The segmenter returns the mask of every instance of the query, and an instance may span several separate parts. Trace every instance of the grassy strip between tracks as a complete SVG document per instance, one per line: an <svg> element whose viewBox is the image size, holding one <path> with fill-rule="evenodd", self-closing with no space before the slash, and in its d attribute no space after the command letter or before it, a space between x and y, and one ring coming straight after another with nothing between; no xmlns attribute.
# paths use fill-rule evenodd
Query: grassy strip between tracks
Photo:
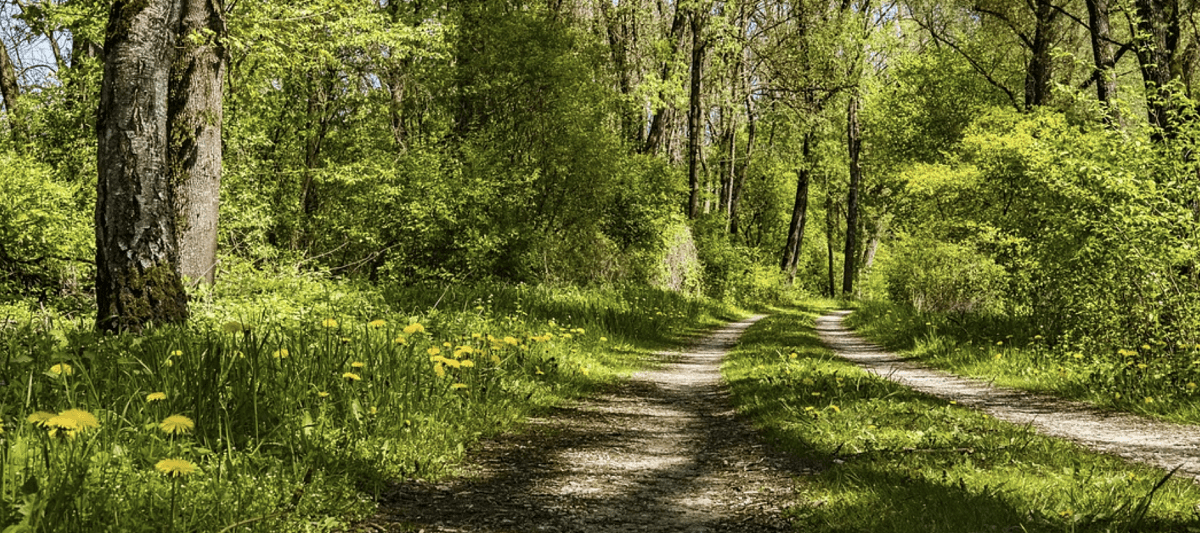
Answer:
<svg viewBox="0 0 1200 533"><path fill-rule="evenodd" d="M821 344L813 328L815 317L831 308L827 303L817 302L783 310L750 328L723 368L739 408L787 449L818 464L817 473L800 478L802 498L788 511L801 531L830 532L928 532L1005 531L1056 532L1200 532L1200 489L1189 480L1169 478L1166 472L1086 451L1061 440L1039 437L1026 428L1003 423L966 408L910 390L870 374L837 357Z"/></svg>

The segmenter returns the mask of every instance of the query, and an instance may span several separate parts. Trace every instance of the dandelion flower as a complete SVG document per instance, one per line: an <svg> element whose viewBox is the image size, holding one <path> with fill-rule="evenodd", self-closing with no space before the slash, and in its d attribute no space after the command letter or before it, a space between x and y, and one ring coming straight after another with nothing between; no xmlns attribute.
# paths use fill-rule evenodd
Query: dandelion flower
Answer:
<svg viewBox="0 0 1200 533"><path fill-rule="evenodd" d="M1154 399L1151 397L1146 397L1144 400L1145 403L1154 403Z"/></svg>
<svg viewBox="0 0 1200 533"><path fill-rule="evenodd" d="M329 328L338 328L338 323L335 319L331 318L327 318L322 321L322 326Z"/></svg>
<svg viewBox="0 0 1200 533"><path fill-rule="evenodd" d="M495 354L492 354L490 358L493 364L500 365L502 362L499 356Z"/></svg>
<svg viewBox="0 0 1200 533"><path fill-rule="evenodd" d="M59 363L61 364L56 364L50 367L49 372L57 376L69 376L73 375L73 370L72 366L66 363Z"/></svg>
<svg viewBox="0 0 1200 533"><path fill-rule="evenodd" d="M456 383L450 386L450 388L454 390L462 389L466 389L468 387L466 384L462 383Z"/></svg>
<svg viewBox="0 0 1200 533"><path fill-rule="evenodd" d="M471 368L475 366L472 360L464 360L460 362L461 367L466 368Z"/></svg>
<svg viewBox="0 0 1200 533"><path fill-rule="evenodd" d="M792 352L789 354L789 358L792 359L796 359L798 358L798 354L796 352Z"/></svg>
<svg viewBox="0 0 1200 533"><path fill-rule="evenodd" d="M363 362L357 361L350 363L351 368L363 368L367 365Z"/></svg>
<svg viewBox="0 0 1200 533"><path fill-rule="evenodd" d="M184 477L199 472L199 468L194 464L187 460L176 458L169 458L162 460L155 464L155 469L166 476L173 477Z"/></svg>
<svg viewBox="0 0 1200 533"><path fill-rule="evenodd" d="M438 378L444 378L446 373L442 364L440 362L434 365L434 371Z"/></svg>
<svg viewBox="0 0 1200 533"><path fill-rule="evenodd" d="M1143 344L1142 346L1141 344L1141 349L1145 350L1149 350L1152 348L1147 344Z"/></svg>
<svg viewBox="0 0 1200 533"><path fill-rule="evenodd" d="M27 422L40 427L45 427L47 421L57 416L53 413L42 411L36 411L27 417Z"/></svg>
<svg viewBox="0 0 1200 533"><path fill-rule="evenodd" d="M350 372L346 372L341 376L345 379L349 381L361 381L362 378L358 374Z"/></svg>
<svg viewBox="0 0 1200 533"><path fill-rule="evenodd" d="M183 354L182 350L173 350L170 355L173 356L182 356Z"/></svg>
<svg viewBox="0 0 1200 533"><path fill-rule="evenodd" d="M1120 349L1117 354L1128 357L1136 355L1137 353L1136 351L1124 349Z"/></svg>
<svg viewBox="0 0 1200 533"><path fill-rule="evenodd" d="M1197 388L1197 384L1193 382L1190 382L1185 386L1189 389L1195 389Z"/></svg>
<svg viewBox="0 0 1200 533"><path fill-rule="evenodd" d="M603 336L598 339L602 342L606 342L608 341L607 337L603 337Z"/></svg>
<svg viewBox="0 0 1200 533"><path fill-rule="evenodd" d="M323 391L321 391L317 393L318 397L322 398L326 398L330 396L330 393Z"/></svg>
<svg viewBox="0 0 1200 533"><path fill-rule="evenodd" d="M519 341L515 338L510 336L507 336L503 338L503 342L508 345L512 346L516 346L517 345Z"/></svg>
<svg viewBox="0 0 1200 533"><path fill-rule="evenodd" d="M161 430L169 435L190 433L194 428L194 422L188 417L181 415L172 415L163 420L160 425Z"/></svg>
<svg viewBox="0 0 1200 533"><path fill-rule="evenodd" d="M89 412L78 409L69 409L58 414L59 417L65 417L74 420L79 429L93 429L98 428L100 424L97 418Z"/></svg>
<svg viewBox="0 0 1200 533"><path fill-rule="evenodd" d="M560 335L560 337L567 340L571 340L574 336L570 333L564 333Z"/></svg>
<svg viewBox="0 0 1200 533"><path fill-rule="evenodd" d="M164 392L153 392L146 396L146 402L152 402L164 400L168 397Z"/></svg>
<svg viewBox="0 0 1200 533"><path fill-rule="evenodd" d="M376 406L371 406L369 410L369 414L372 415L376 415L378 412L378 410Z"/></svg>
<svg viewBox="0 0 1200 533"><path fill-rule="evenodd" d="M1001 346L1003 345L1003 341L997 341L996 344L997 346Z"/></svg>
<svg viewBox="0 0 1200 533"><path fill-rule="evenodd" d="M393 343L402 345L407 343L406 338L402 336L398 336L394 339Z"/></svg>
<svg viewBox="0 0 1200 533"><path fill-rule="evenodd" d="M418 321L417 323L413 323L405 327L403 331L407 334L421 333L425 333L425 329Z"/></svg>
<svg viewBox="0 0 1200 533"><path fill-rule="evenodd" d="M287 349L281 349L273 352L273 357L280 359L284 359L289 357L289 353Z"/></svg>
<svg viewBox="0 0 1200 533"><path fill-rule="evenodd" d="M49 428L51 437L57 436L59 432L68 437L74 437L80 428L78 423L74 418L58 415L51 418L44 423L44 427Z"/></svg>
<svg viewBox="0 0 1200 533"><path fill-rule="evenodd" d="M368 326L372 328L380 328L386 325L386 321L381 319L377 319L372 321L368 323Z"/></svg>
<svg viewBox="0 0 1200 533"><path fill-rule="evenodd" d="M432 347L427 350L428 354L432 356L438 356L441 352L440 348L436 347Z"/></svg>

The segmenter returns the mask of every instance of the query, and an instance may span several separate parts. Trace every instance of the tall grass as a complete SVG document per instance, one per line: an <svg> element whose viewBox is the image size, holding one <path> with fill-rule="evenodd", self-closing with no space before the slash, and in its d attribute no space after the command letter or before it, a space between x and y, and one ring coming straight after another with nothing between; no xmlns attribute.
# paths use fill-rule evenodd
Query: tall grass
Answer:
<svg viewBox="0 0 1200 533"><path fill-rule="evenodd" d="M411 477L433 478L447 474L474 440L511 428L537 409L586 393L640 365L646 350L733 312L721 305L644 288L574 290L531 287L374 287L301 276L282 277L243 272L211 292L196 294L195 320L187 327L158 327L143 335L97 336L86 319L64 321L52 316L6 329L0 357L0 525L6 532L273 531L327 531L372 512L373 498L390 482Z"/></svg>

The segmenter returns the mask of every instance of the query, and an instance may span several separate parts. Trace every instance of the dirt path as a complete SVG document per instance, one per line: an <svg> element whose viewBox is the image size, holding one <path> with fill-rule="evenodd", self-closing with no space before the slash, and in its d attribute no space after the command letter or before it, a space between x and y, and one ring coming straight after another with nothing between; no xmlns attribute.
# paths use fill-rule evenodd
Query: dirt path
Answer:
<svg viewBox="0 0 1200 533"><path fill-rule="evenodd" d="M793 477L808 471L807 466L770 450L754 431L735 415L719 375L720 360L749 326L762 317L758 316L724 327L684 353L667 355L660 369L639 373L607 394L531 422L529 432L485 442L468 460L472 474L440 484L409 482L398 485L385 497L380 514L366 529L380 531L471 532L766 532L791 530L780 514L783 508L795 502Z"/></svg>
<svg viewBox="0 0 1200 533"><path fill-rule="evenodd" d="M1200 428L1156 421L1128 414L1102 412L1085 404L1027 392L990 386L986 382L958 377L942 371L932 370L888 352L856 335L842 323L849 311L841 311L818 318L816 326L821 340L839 355L874 373L914 389L979 409L999 419L1022 425L1029 424L1041 433L1070 440L1087 447L1169 470L1181 465L1179 473L1200 478Z"/></svg>

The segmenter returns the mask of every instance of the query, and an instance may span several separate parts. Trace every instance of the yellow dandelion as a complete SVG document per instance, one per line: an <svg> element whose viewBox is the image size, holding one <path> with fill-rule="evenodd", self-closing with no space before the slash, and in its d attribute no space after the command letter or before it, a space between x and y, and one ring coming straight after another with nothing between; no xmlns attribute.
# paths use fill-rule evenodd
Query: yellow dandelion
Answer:
<svg viewBox="0 0 1200 533"><path fill-rule="evenodd" d="M471 354L475 351L473 347L469 346L459 346L455 353Z"/></svg>
<svg viewBox="0 0 1200 533"><path fill-rule="evenodd" d="M402 345L407 343L406 338L402 336L398 336L392 341L396 344L400 344Z"/></svg>
<svg viewBox="0 0 1200 533"><path fill-rule="evenodd" d="M1136 366L1140 369L1146 369L1147 367L1147 365L1143 363L1141 363Z"/></svg>
<svg viewBox="0 0 1200 533"><path fill-rule="evenodd" d="M590 374L590 370L589 369L585 367L581 367L580 369L582 373L584 376L588 376Z"/></svg>
<svg viewBox="0 0 1200 533"><path fill-rule="evenodd" d="M436 347L430 347L427 351L428 354L432 356L438 356L441 352L440 348Z"/></svg>
<svg viewBox="0 0 1200 533"><path fill-rule="evenodd" d="M74 437L80 428L78 422L72 418L60 415L56 415L45 422L44 427L49 428L49 433L52 437L57 436L60 432L67 437Z"/></svg>
<svg viewBox="0 0 1200 533"><path fill-rule="evenodd" d="M372 406L371 408L370 406L369 413L371 415L376 415L378 412L378 410L376 406Z"/></svg>
<svg viewBox="0 0 1200 533"><path fill-rule="evenodd" d="M574 336L570 333L564 333L560 335L560 337L567 340L571 340Z"/></svg>
<svg viewBox="0 0 1200 533"><path fill-rule="evenodd" d="M438 378L444 378L446 373L442 363L439 362L434 365L434 371Z"/></svg>
<svg viewBox="0 0 1200 533"><path fill-rule="evenodd" d="M165 433L170 435L190 433L194 428L194 422L188 417L181 415L172 415L163 420L160 425L160 429Z"/></svg>
<svg viewBox="0 0 1200 533"><path fill-rule="evenodd" d="M42 411L36 411L28 416L26 419L28 423L41 427L45 427L47 421L57 416L53 413Z"/></svg>
<svg viewBox="0 0 1200 533"><path fill-rule="evenodd" d="M100 424L97 418L89 412L78 409L69 409L62 412L57 416L69 418L75 422L79 429L92 429L99 428Z"/></svg>
<svg viewBox="0 0 1200 533"><path fill-rule="evenodd" d="M351 381L361 381L362 378L357 374L351 372L347 372L342 375L342 378Z"/></svg>
<svg viewBox="0 0 1200 533"><path fill-rule="evenodd" d="M606 342L608 341L607 337L602 336L599 340L602 342Z"/></svg>
<svg viewBox="0 0 1200 533"><path fill-rule="evenodd" d="M457 369L461 367L461 363L458 360L442 358L441 362L453 368Z"/></svg>
<svg viewBox="0 0 1200 533"><path fill-rule="evenodd" d="M380 328L386 325L386 320L379 319L368 322L368 326L372 328Z"/></svg>
<svg viewBox="0 0 1200 533"><path fill-rule="evenodd" d="M519 342L516 338L509 336L507 336L503 338L503 342L508 345L512 346L516 346Z"/></svg>
<svg viewBox="0 0 1200 533"><path fill-rule="evenodd" d="M419 323L413 323L405 327L403 331L407 334L421 333L425 333L425 328Z"/></svg>
<svg viewBox="0 0 1200 533"><path fill-rule="evenodd" d="M445 342L441 345L444 347L448 349L451 349L453 346L454 345L449 342Z"/></svg>
<svg viewBox="0 0 1200 533"><path fill-rule="evenodd" d="M478 340L482 338L482 334L480 333L473 333L472 336L473 339Z"/></svg>
<svg viewBox="0 0 1200 533"><path fill-rule="evenodd" d="M450 386L450 388L456 390L461 389L465 389L469 386L463 383L456 383Z"/></svg>
<svg viewBox="0 0 1200 533"><path fill-rule="evenodd" d="M168 396L163 392L154 392L149 394L145 398L147 402L152 402L165 400Z"/></svg>
<svg viewBox="0 0 1200 533"><path fill-rule="evenodd" d="M351 368L358 368L360 369L365 367L367 365L363 362L357 361L350 363Z"/></svg>
<svg viewBox="0 0 1200 533"><path fill-rule="evenodd" d="M322 326L329 328L338 328L338 323L335 319L331 318L327 318L322 321Z"/></svg>
<svg viewBox="0 0 1200 533"><path fill-rule="evenodd" d="M56 364L50 367L49 372L57 376L69 376L73 375L73 370L72 366L66 363L59 363L61 364Z"/></svg>
<svg viewBox="0 0 1200 533"><path fill-rule="evenodd" d="M330 396L330 393L325 391L321 391L317 393L317 394L319 398L326 398Z"/></svg>
<svg viewBox="0 0 1200 533"><path fill-rule="evenodd" d="M1137 354L1137 352L1132 350L1123 349L1119 349L1117 354L1127 357L1133 356Z"/></svg>
<svg viewBox="0 0 1200 533"><path fill-rule="evenodd" d="M997 346L1001 346L1003 345L1003 341L997 341L996 344Z"/></svg>
<svg viewBox="0 0 1200 533"><path fill-rule="evenodd" d="M189 461L179 458L170 458L162 460L155 464L155 469L166 476L173 477L185 477L200 471L199 467Z"/></svg>
<svg viewBox="0 0 1200 533"><path fill-rule="evenodd" d="M789 355L789 359L796 359L798 358L798 354L795 352L791 352Z"/></svg>
<svg viewBox="0 0 1200 533"><path fill-rule="evenodd" d="M469 360L464 360L460 362L461 367L466 368L471 368L475 366L473 361L468 359Z"/></svg>
<svg viewBox="0 0 1200 533"><path fill-rule="evenodd" d="M490 357L491 362L496 365L500 365L502 362L499 356L493 353Z"/></svg>
<svg viewBox="0 0 1200 533"><path fill-rule="evenodd" d="M1190 382L1185 386L1189 389L1195 389L1197 388L1197 384L1193 382Z"/></svg>
<svg viewBox="0 0 1200 533"><path fill-rule="evenodd" d="M1151 348L1148 344L1144 344L1140 346L1142 350L1150 350Z"/></svg>
<svg viewBox="0 0 1200 533"><path fill-rule="evenodd" d="M171 356L182 356L183 354L182 350L175 350L170 353Z"/></svg>
<svg viewBox="0 0 1200 533"><path fill-rule="evenodd" d="M1154 399L1151 397L1146 397L1145 399L1144 397L1144 402L1149 404L1150 403L1154 403Z"/></svg>
<svg viewBox="0 0 1200 533"><path fill-rule="evenodd" d="M286 349L281 349L273 352L273 357L280 359L284 359L289 357L289 351Z"/></svg>

